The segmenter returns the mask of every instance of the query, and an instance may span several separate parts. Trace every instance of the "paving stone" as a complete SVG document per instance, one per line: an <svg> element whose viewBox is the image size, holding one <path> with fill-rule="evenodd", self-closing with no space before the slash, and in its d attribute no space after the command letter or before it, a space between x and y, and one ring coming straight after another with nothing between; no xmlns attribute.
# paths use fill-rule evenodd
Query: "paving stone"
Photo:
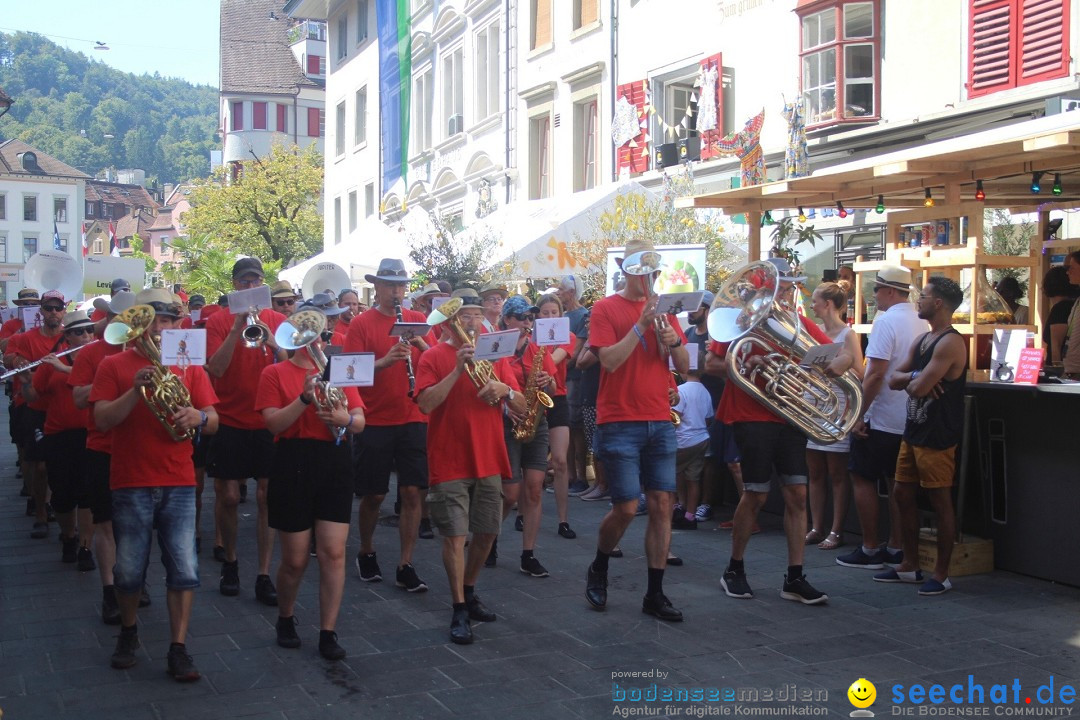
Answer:
<svg viewBox="0 0 1080 720"><path fill-rule="evenodd" d="M430 694L453 713L462 714L479 707L494 710L515 706L525 699L532 703L540 703L565 699L576 696L573 692L565 686L547 677L533 677L504 683L482 685L451 690L437 691Z"/></svg>

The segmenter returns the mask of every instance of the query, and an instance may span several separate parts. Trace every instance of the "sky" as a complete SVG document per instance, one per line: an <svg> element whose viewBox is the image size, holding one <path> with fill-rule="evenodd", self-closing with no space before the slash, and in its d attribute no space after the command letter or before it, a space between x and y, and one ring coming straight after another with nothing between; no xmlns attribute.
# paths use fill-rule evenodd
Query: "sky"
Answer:
<svg viewBox="0 0 1080 720"><path fill-rule="evenodd" d="M95 58L118 70L140 74L157 72L166 77L178 77L194 83L219 86L219 0L186 0L177 4L158 0L99 0L95 4L81 0L38 0L34 2L18 2L14 0L0 0L0 32L31 31L44 35L56 43ZM104 42L111 48L106 51L92 50L98 40Z"/></svg>

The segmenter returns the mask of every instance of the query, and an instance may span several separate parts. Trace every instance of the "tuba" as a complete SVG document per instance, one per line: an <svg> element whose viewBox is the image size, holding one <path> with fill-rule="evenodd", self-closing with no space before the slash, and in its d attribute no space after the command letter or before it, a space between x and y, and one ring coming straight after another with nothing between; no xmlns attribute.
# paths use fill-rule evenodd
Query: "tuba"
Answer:
<svg viewBox="0 0 1080 720"><path fill-rule="evenodd" d="M779 301L779 282L776 267L766 262L753 262L732 274L717 293L708 318L708 333L717 342L730 343L726 357L728 373L732 381L760 403L798 428L817 444L832 444L846 437L862 413L862 388L854 374L849 372L838 378L827 378L819 368L800 366L799 361L816 342L802 327L802 320L797 311L783 307ZM745 361L753 354L760 354L764 360L763 366L751 369Z"/></svg>
<svg viewBox="0 0 1080 720"><path fill-rule="evenodd" d="M542 369L544 357L547 351L542 346L533 356L529 375L523 394L527 402L527 408L523 417L514 423L513 432L514 439L523 444L531 442L535 437L541 417L541 408L552 408L554 403L550 396L538 387L537 378Z"/></svg>
<svg viewBox="0 0 1080 720"><path fill-rule="evenodd" d="M150 336L148 330L155 317L155 310L150 305L135 305L114 318L104 330L104 340L110 344L119 345L134 341L153 366L153 383L151 392L145 386L138 389L143 400L175 442L190 441L196 433L193 429L181 430L173 424L172 417L177 411L191 405L190 394L180 378L161 363L159 339Z"/></svg>
<svg viewBox="0 0 1080 720"><path fill-rule="evenodd" d="M456 313L461 309L462 303L461 298L452 298L430 313L427 322L431 327L445 322L463 345L473 345L473 335L466 331L460 321L456 317ZM466 367L467 373L477 389L481 389L495 377L492 362L485 360L470 360Z"/></svg>
<svg viewBox="0 0 1080 720"><path fill-rule="evenodd" d="M348 403L342 389L333 386L323 377L328 363L325 355L316 341L320 338L327 325L326 315L316 310L306 309L294 312L287 320L280 325L275 335L275 340L280 348L290 351L306 348L309 356L314 364L318 374L314 389L314 396L317 406L324 411L333 410L336 406ZM340 443L346 428L336 428L334 432L336 441Z"/></svg>

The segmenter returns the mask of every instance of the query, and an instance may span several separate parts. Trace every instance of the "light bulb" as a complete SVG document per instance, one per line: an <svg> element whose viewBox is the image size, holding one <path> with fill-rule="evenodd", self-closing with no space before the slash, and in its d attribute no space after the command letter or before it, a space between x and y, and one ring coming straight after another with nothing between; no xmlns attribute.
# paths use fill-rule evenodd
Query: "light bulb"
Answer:
<svg viewBox="0 0 1080 720"><path fill-rule="evenodd" d="M930 188L926 188L925 193L924 206L929 208L934 206L935 202L932 196Z"/></svg>
<svg viewBox="0 0 1080 720"><path fill-rule="evenodd" d="M847 217L848 213L841 202L837 201L837 208L839 217L843 219Z"/></svg>
<svg viewBox="0 0 1080 720"><path fill-rule="evenodd" d="M879 214L883 214L885 210L885 207L883 195L879 195L877 200L876 211Z"/></svg>
<svg viewBox="0 0 1080 720"><path fill-rule="evenodd" d="M1059 173L1055 173L1054 182L1052 189L1052 195L1058 196L1062 194L1063 190Z"/></svg>
<svg viewBox="0 0 1080 720"><path fill-rule="evenodd" d="M800 205L799 209L798 220L801 223L805 223L808 219L804 210Z"/></svg>
<svg viewBox="0 0 1080 720"><path fill-rule="evenodd" d="M1030 189L1033 194L1039 194L1041 191L1041 180L1042 172L1032 172L1032 179Z"/></svg>
<svg viewBox="0 0 1080 720"><path fill-rule="evenodd" d="M983 180L977 180L976 191L974 196L977 201L985 201L986 195L983 188Z"/></svg>

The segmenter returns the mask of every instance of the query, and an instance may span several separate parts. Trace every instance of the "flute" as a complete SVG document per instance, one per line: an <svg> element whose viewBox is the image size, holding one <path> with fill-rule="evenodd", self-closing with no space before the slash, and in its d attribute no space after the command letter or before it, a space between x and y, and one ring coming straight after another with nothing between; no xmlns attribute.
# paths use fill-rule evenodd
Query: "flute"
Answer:
<svg viewBox="0 0 1080 720"><path fill-rule="evenodd" d="M22 372L31 370L45 362L43 358L21 367L4 372L0 377L1 382ZM77 351L101 341L97 339L85 345L73 348L59 353L55 353L55 357L59 358L77 352Z"/></svg>
<svg viewBox="0 0 1080 720"><path fill-rule="evenodd" d="M412 358L410 341L404 337L400 337L400 342L405 343L409 349L409 353L406 357L406 367L409 383L408 397L413 397L415 392L415 377ZM398 324L403 322L403 314L401 304L395 299L395 310Z"/></svg>

